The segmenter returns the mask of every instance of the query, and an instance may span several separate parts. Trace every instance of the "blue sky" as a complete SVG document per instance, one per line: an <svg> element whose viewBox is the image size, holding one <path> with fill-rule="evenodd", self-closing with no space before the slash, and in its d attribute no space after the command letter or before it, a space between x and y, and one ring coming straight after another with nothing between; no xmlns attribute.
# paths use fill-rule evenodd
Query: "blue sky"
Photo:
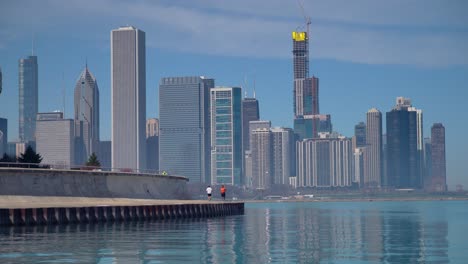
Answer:
<svg viewBox="0 0 468 264"><path fill-rule="evenodd" d="M297 1L274 0L198 1L113 1L5 0L0 2L0 66L3 70L4 86L0 99L0 116L9 119L9 141L18 137L18 59L31 54L31 41L34 37L34 50L39 62L39 111L51 111L63 108L63 87L65 91L66 116L71 118L74 85L87 60L90 69L97 79L101 97L101 139L110 139L110 31L123 25L132 25L146 31L147 45L147 117L158 117L158 83L160 78L170 76L202 75L214 78L217 85L246 87L251 96L255 80L256 95L260 102L261 119L272 120L274 126L292 126L292 46L290 33L303 25L304 19ZM386 1L364 0L313 0L303 2L305 13L311 16L311 40L310 45L311 73L320 78L320 112L332 114L333 129L347 136L352 136L355 123L365 120L365 112L374 106L384 113L393 108L397 95L411 98L414 106L424 111L424 135L430 137L430 126L435 122L442 122L446 128L448 185L453 189L458 182L468 188L467 155L468 141L464 139L468 129L466 102L468 99L468 2L461 0L402 0Z"/></svg>

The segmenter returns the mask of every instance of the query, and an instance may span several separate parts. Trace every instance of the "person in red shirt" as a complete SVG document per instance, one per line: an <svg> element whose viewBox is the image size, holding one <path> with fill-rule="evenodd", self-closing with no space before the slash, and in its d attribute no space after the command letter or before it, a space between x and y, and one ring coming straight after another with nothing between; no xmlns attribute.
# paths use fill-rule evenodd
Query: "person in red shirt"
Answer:
<svg viewBox="0 0 468 264"><path fill-rule="evenodd" d="M225 200L226 190L226 189L224 185L222 185L220 190L222 199Z"/></svg>

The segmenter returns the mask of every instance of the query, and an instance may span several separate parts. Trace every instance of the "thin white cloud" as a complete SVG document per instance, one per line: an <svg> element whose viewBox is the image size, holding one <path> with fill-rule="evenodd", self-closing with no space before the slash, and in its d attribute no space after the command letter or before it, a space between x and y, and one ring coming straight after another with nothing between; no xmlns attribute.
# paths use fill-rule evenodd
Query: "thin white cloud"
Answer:
<svg viewBox="0 0 468 264"><path fill-rule="evenodd" d="M300 8L296 1L267 0L257 1L240 0L234 1L126 1L50 1L22 1L10 3L1 13L0 23L7 25L0 27L0 36L7 36L0 46L8 46L12 35L27 29L29 23L17 19L19 12L35 22L35 30L54 30L65 38L72 28L81 31L87 31L87 37L108 34L112 27L125 24L133 24L147 32L147 41L149 46L182 52L235 56L276 57L290 57L291 42L289 33L302 23ZM313 23L312 28L311 53L312 57L373 64L405 64L421 66L440 66L468 64L468 19L463 12L466 2L460 1L402 1L375 1L371 0L349 1L339 0L321 1L304 1L305 12L311 15Z"/></svg>

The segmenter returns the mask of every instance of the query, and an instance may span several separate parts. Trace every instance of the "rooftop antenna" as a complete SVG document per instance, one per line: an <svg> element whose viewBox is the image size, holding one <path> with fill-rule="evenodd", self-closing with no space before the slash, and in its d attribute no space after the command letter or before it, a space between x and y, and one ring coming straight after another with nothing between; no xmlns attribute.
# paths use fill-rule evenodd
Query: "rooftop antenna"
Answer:
<svg viewBox="0 0 468 264"><path fill-rule="evenodd" d="M65 101L66 96L66 92L64 80L64 72L62 72L62 84L63 100L63 115L65 119L65 115L66 99Z"/></svg>
<svg viewBox="0 0 468 264"><path fill-rule="evenodd" d="M244 75L244 88L245 86L244 91L245 91L244 95L245 93L244 97L247 98L247 77L248 76Z"/></svg>
<svg viewBox="0 0 468 264"><path fill-rule="evenodd" d="M256 87L256 77L254 74L253 89L253 98L256 99L256 89L255 91Z"/></svg>
<svg viewBox="0 0 468 264"><path fill-rule="evenodd" d="M34 56L34 34L32 31L32 56Z"/></svg>

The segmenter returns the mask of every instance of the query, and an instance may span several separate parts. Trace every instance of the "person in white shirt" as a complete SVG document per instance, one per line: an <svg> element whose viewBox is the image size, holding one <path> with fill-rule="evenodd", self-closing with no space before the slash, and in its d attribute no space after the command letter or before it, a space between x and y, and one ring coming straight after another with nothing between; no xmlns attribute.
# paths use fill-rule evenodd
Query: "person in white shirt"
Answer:
<svg viewBox="0 0 468 264"><path fill-rule="evenodd" d="M208 200L211 200L212 193L212 189L209 184L207 188L206 187L207 197L208 195Z"/></svg>

